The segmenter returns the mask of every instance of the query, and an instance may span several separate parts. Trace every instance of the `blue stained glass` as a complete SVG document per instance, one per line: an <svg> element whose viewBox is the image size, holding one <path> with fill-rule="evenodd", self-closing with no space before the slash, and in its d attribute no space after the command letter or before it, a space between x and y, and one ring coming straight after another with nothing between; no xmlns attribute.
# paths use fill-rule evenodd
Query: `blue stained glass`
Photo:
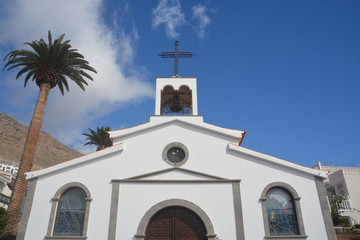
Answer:
<svg viewBox="0 0 360 240"><path fill-rule="evenodd" d="M178 163L185 159L185 154L184 150L178 147L173 147L167 151L167 157L170 161L174 163Z"/></svg>
<svg viewBox="0 0 360 240"><path fill-rule="evenodd" d="M271 235L298 235L299 233L297 219L292 197L284 190L280 188L273 188L268 192L267 197L267 206L268 220L270 232Z"/></svg>
<svg viewBox="0 0 360 240"><path fill-rule="evenodd" d="M59 202L58 210L55 225L54 231L54 235L82 236L82 234L84 223L86 203L85 198L86 198L86 194L82 189L78 188L72 188L63 193Z"/></svg>

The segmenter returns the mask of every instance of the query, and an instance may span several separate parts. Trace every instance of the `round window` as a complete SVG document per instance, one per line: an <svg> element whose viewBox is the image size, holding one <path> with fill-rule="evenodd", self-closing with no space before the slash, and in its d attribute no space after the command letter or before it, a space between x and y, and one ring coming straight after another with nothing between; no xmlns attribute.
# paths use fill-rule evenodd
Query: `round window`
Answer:
<svg viewBox="0 0 360 240"><path fill-rule="evenodd" d="M187 149L183 144L176 142L172 143L171 143L166 146L163 151L163 159L169 164L175 166L180 166L185 163L188 157L189 153Z"/></svg>
<svg viewBox="0 0 360 240"><path fill-rule="evenodd" d="M172 147L174 148L170 148L167 152L167 159L174 163L178 163L185 159L185 154L184 150L178 147Z"/></svg>

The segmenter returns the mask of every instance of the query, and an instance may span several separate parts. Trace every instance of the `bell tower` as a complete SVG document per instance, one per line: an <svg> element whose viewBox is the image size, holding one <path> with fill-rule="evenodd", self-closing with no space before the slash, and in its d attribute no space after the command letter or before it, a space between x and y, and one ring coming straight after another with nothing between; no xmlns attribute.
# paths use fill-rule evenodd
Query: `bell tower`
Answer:
<svg viewBox="0 0 360 240"><path fill-rule="evenodd" d="M169 77L171 78L156 78L156 96L155 111L155 115L198 115L197 96L196 78Z"/></svg>
<svg viewBox="0 0 360 240"><path fill-rule="evenodd" d="M169 78L156 78L156 104L155 115L198 115L197 106L197 99L196 78L183 78L179 76L179 58L191 58L194 54L191 52L179 52L179 42L175 40L175 48L174 52L162 52L159 56L163 58L174 58L174 76Z"/></svg>

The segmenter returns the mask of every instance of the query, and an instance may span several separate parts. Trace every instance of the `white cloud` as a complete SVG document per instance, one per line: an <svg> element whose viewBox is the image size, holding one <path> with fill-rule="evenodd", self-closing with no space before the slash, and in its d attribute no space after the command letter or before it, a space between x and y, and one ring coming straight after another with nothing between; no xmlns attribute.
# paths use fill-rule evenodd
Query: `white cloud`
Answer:
<svg viewBox="0 0 360 240"><path fill-rule="evenodd" d="M153 10L153 27L157 27L161 24L165 24L165 28L167 36L173 38L175 38L179 36L179 32L176 30L180 27L186 23L185 16L181 11L180 1L178 0L160 0L158 6L154 9Z"/></svg>
<svg viewBox="0 0 360 240"><path fill-rule="evenodd" d="M62 97L58 88L51 91L45 114L43 129L55 136L66 144L74 146L85 139L76 137L81 135L81 131L89 126L93 126L94 120L119 108L131 101L137 101L153 95L153 90L151 85L143 80L141 75L131 64L134 58L134 44L139 36L134 23L130 32L122 31L120 26L113 30L106 26L101 18L102 10L101 5L103 0L35 0L29 1L16 0L0 2L0 45L12 47L8 50L21 48L23 42L46 38L48 29L52 31L53 39L66 32L65 40L70 39L72 47L79 50L89 62L91 66L97 70L98 74L92 74L95 80L93 82L89 81L89 85L84 93L76 84L69 83L70 90ZM16 82L21 86L22 82Z"/></svg>
<svg viewBox="0 0 360 240"><path fill-rule="evenodd" d="M193 17L192 15L193 20L197 21L197 25L193 25L193 27L197 35L200 39L204 39L206 34L206 30L209 25L212 22L206 13L206 7L200 4L196 4L198 5L193 6L192 10L193 12Z"/></svg>

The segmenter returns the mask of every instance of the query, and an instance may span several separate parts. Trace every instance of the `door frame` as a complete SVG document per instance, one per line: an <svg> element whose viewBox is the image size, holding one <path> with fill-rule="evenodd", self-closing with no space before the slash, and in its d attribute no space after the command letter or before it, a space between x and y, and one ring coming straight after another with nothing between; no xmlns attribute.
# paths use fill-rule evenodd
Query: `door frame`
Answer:
<svg viewBox="0 0 360 240"><path fill-rule="evenodd" d="M135 239L138 240L144 240L145 238L145 232L147 225L152 217L159 211L165 208L173 206L178 206L186 208L192 211L196 214L197 214L204 224L207 233L206 235L208 240L215 240L216 235L214 232L213 224L212 224L210 219L208 216L200 207L193 203L189 201L181 199L170 199L161 202L155 205L148 210L143 217L140 222L137 231L135 235Z"/></svg>

